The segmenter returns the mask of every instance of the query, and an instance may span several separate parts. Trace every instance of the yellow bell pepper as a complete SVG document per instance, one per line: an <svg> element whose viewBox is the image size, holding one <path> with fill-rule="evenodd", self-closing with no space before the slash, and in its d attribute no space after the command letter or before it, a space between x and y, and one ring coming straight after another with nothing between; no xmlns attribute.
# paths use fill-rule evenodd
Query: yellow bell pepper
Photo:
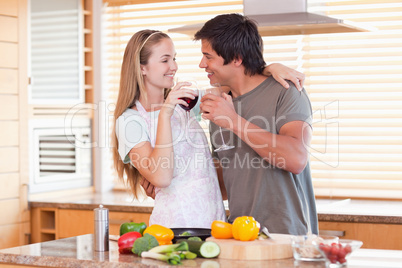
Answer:
<svg viewBox="0 0 402 268"><path fill-rule="evenodd" d="M148 233L149 234L155 237L156 239L159 243L159 245L165 245L172 244L172 239L174 238L174 234L172 230L171 229L160 225L154 224L148 227L144 230L144 234Z"/></svg>
<svg viewBox="0 0 402 268"><path fill-rule="evenodd" d="M258 237L259 231L259 224L253 217L249 216L241 216L243 217L238 217L234 220L232 228L233 236L236 240L245 241L250 241L254 240Z"/></svg>

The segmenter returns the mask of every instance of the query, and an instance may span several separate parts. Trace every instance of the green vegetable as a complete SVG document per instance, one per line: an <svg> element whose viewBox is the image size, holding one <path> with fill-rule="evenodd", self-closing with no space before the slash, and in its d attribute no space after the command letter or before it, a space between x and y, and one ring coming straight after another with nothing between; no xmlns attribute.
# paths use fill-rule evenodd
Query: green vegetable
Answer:
<svg viewBox="0 0 402 268"><path fill-rule="evenodd" d="M190 235L192 234L187 231L184 232L178 235L181 236L192 236Z"/></svg>
<svg viewBox="0 0 402 268"><path fill-rule="evenodd" d="M210 241L206 241L205 243L204 241L200 248L200 255L205 258L212 258L217 257L220 253L220 249L219 245L214 242Z"/></svg>
<svg viewBox="0 0 402 268"><path fill-rule="evenodd" d="M146 233L144 236L137 239L135 241L133 245L132 252L138 255L139 256L141 256L142 253L151 249L157 246L159 246L159 244L155 237L151 235Z"/></svg>
<svg viewBox="0 0 402 268"><path fill-rule="evenodd" d="M197 256L198 255L194 253L189 251L183 251L185 252L181 252L180 255L181 259L195 259Z"/></svg>
<svg viewBox="0 0 402 268"><path fill-rule="evenodd" d="M153 252L147 251L145 251L141 253L141 257L164 261L169 262L167 263L175 265L182 264L181 259L179 255L174 253L164 254Z"/></svg>
<svg viewBox="0 0 402 268"><path fill-rule="evenodd" d="M188 240L193 241L201 241L203 240L199 237L196 236L188 238Z"/></svg>
<svg viewBox="0 0 402 268"><path fill-rule="evenodd" d="M220 249L219 245L214 242L210 241L198 241L186 240L188 244L189 250L191 252L196 253L198 257L208 258L212 258L217 257L220 253Z"/></svg>
<svg viewBox="0 0 402 268"><path fill-rule="evenodd" d="M127 222L120 225L120 236L128 232L134 231L137 232L139 232L142 236L144 231L147 227L147 226L144 222L138 223L131 222Z"/></svg>
<svg viewBox="0 0 402 268"><path fill-rule="evenodd" d="M196 254L189 251L187 242L184 241L178 244L166 245L161 245L154 247L148 251L142 252L140 257L150 258L154 259L168 262L170 264L181 264L181 259L193 259L197 257Z"/></svg>
<svg viewBox="0 0 402 268"><path fill-rule="evenodd" d="M181 261L183 259L193 259L197 257L197 254L189 251L188 245L186 241L183 241L178 244L166 245L161 245L151 248L150 250L141 252L140 256L146 258L150 258L158 260L165 261L170 264L182 264Z"/></svg>
<svg viewBox="0 0 402 268"><path fill-rule="evenodd" d="M150 252L161 253L170 253L180 251L189 251L188 243L184 241L178 244L164 245L160 245L149 250Z"/></svg>

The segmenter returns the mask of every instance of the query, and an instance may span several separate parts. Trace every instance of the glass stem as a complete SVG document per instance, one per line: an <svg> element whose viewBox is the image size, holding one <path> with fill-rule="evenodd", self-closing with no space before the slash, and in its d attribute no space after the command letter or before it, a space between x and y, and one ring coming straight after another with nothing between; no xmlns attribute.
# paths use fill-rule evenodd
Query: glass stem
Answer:
<svg viewBox="0 0 402 268"><path fill-rule="evenodd" d="M222 141L222 146L225 146L226 145L224 140L222 131L221 127L219 127L220 129L220 134Z"/></svg>
<svg viewBox="0 0 402 268"><path fill-rule="evenodd" d="M190 118L189 113L191 112L187 111L186 112L186 120L185 133L186 141L188 137L188 135L189 122Z"/></svg>

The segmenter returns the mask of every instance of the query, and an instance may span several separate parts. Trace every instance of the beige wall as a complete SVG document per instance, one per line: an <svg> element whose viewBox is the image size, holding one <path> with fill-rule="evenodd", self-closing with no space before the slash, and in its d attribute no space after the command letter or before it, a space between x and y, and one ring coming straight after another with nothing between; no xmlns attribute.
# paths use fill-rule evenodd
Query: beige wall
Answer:
<svg viewBox="0 0 402 268"><path fill-rule="evenodd" d="M29 223L29 214L27 202L28 166L27 156L28 152L27 129L27 61L27 0L0 0L0 249L21 245L28 243Z"/></svg>

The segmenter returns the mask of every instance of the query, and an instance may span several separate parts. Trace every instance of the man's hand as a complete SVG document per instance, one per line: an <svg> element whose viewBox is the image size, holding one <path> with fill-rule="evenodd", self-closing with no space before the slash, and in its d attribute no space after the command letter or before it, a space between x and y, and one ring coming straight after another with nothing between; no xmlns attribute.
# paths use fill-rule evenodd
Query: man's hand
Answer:
<svg viewBox="0 0 402 268"><path fill-rule="evenodd" d="M279 63L274 63L265 67L264 72L263 70L263 75L268 76L272 75L275 80L280 83L283 87L288 88L289 88L289 84L287 83L285 79L292 81L295 85L298 90L301 91L303 87L305 79L305 75L304 74L286 66Z"/></svg>
<svg viewBox="0 0 402 268"><path fill-rule="evenodd" d="M141 185L144 189L147 196L153 198L151 199L155 199L155 186L153 185L147 180L143 177L142 178L140 182Z"/></svg>
<svg viewBox="0 0 402 268"><path fill-rule="evenodd" d="M206 120L209 120L222 128L233 129L235 122L236 124L237 114L234 108L231 96L226 93L222 93L222 96L217 96L212 94L208 94L202 97L201 101L200 108L203 113L202 118Z"/></svg>

